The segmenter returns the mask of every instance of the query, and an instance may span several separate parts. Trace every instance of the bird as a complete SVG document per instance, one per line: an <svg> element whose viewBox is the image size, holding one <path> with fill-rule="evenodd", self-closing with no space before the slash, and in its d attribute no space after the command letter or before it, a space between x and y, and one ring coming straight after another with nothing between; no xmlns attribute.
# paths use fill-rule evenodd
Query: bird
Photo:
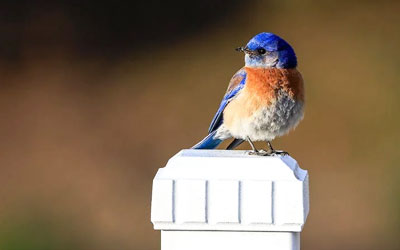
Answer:
<svg viewBox="0 0 400 250"><path fill-rule="evenodd" d="M233 75L217 111L210 124L207 136L195 145L191 149L214 149L225 140L234 138L226 149L230 150L235 148L246 140L253 150L248 153L258 155L287 155L287 151L275 150L270 142L275 138L286 134L297 126L304 116L304 83L302 75L297 69L297 58L294 50L290 44L274 33L263 32L256 35L244 46L235 49L244 53L245 65ZM254 146L254 141L266 141L269 150L259 150Z"/></svg>

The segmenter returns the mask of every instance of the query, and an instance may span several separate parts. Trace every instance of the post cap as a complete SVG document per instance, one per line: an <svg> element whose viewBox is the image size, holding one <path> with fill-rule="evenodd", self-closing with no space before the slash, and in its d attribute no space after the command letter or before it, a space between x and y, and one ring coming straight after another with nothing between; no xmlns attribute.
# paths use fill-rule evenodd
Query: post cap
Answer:
<svg viewBox="0 0 400 250"><path fill-rule="evenodd" d="M155 229L164 230L211 230L234 231L277 231L300 232L306 220L309 210L308 172L300 168L296 161L289 156L260 156L248 155L248 151L236 150L199 150L189 149L181 151L170 159L165 167L158 170L153 182L151 219Z"/></svg>

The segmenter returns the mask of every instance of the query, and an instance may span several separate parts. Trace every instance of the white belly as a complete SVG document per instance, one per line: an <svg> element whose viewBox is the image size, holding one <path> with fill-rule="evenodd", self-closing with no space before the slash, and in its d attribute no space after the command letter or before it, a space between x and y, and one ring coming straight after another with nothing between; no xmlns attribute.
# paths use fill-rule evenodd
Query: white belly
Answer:
<svg viewBox="0 0 400 250"><path fill-rule="evenodd" d="M303 102L298 100L293 99L283 92L281 92L278 96L277 100L272 103L271 105L262 107L257 110L250 116L242 119L236 119L228 128L223 123L219 129L218 129L216 137L222 139L226 139L230 137L241 139L245 139L249 138L253 141L268 141L273 140L276 136L281 136L287 133L292 129L294 129L303 117Z"/></svg>

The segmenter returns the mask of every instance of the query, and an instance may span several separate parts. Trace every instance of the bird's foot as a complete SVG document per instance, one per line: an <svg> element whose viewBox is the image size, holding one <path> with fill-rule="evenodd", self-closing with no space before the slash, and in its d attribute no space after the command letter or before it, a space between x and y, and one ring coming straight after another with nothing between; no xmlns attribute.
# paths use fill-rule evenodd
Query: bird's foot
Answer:
<svg viewBox="0 0 400 250"><path fill-rule="evenodd" d="M261 150L257 150L249 151L248 154L250 155L265 156L270 156L272 155L268 152L262 149Z"/></svg>
<svg viewBox="0 0 400 250"><path fill-rule="evenodd" d="M285 151L279 150L272 150L268 153L272 156L278 156L276 155L284 156L289 155L289 153Z"/></svg>
<svg viewBox="0 0 400 250"><path fill-rule="evenodd" d="M260 149L262 150L250 151L248 153L249 155L266 156L284 156L289 155L289 153L285 151L277 150L267 151Z"/></svg>

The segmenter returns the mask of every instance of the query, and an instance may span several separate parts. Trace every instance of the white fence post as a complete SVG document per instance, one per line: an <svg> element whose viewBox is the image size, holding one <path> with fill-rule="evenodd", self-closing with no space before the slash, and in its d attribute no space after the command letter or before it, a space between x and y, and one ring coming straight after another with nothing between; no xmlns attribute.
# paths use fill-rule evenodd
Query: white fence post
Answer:
<svg viewBox="0 0 400 250"><path fill-rule="evenodd" d="M166 167L159 169L154 179L153 184L151 219L156 230L161 230L161 250L221 250L225 249L234 250L259 250L263 249L276 250L300 250L300 233L305 222L309 211L308 174L306 170L302 170L294 159L289 156L276 156L272 157L247 155L246 151L232 150L183 150L168 161Z"/></svg>

